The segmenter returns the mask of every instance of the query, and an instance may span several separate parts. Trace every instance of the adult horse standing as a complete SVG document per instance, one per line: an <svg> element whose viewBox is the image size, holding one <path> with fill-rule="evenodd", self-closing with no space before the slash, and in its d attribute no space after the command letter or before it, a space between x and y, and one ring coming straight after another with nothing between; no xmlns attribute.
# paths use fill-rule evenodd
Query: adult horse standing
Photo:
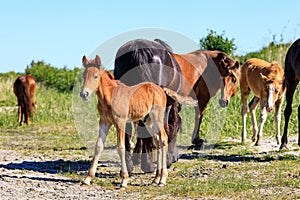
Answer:
<svg viewBox="0 0 300 200"><path fill-rule="evenodd" d="M13 90L15 95L16 95L18 102L18 121L20 126L22 125L23 121L23 117L24 115L24 120L27 125L31 124L30 123L30 119L29 118L34 116L34 112L36 111L36 106L34 98L35 97L36 89L36 84L35 80L32 76L28 75L22 75L17 78L14 83Z"/></svg>
<svg viewBox="0 0 300 200"><path fill-rule="evenodd" d="M181 87L182 81L180 68L178 64L167 48L158 42L141 39L133 40L126 43L120 47L116 55L114 73L115 78L120 80L127 85L131 86L143 82L153 82L160 86L168 88L180 93L181 93ZM178 159L178 154L176 148L176 136L180 126L181 126L181 120L178 113L180 108L178 103L169 97L167 100L167 106L165 116L165 121L168 125L165 127L168 137L169 143L167 161L169 166ZM145 152L150 152L152 148L152 140L147 131L140 122L137 128L138 137L140 137L139 142L143 141L143 150L141 166L142 170L146 172L154 171L154 167L151 160L151 155ZM128 170L130 173L133 169L132 157L130 148L131 126L127 126L126 137L126 161ZM139 152L133 156L138 156ZM140 160L137 158L133 160Z"/></svg>
<svg viewBox="0 0 300 200"><path fill-rule="evenodd" d="M179 64L181 69L183 78L182 89L182 95L195 95L195 97L198 101L198 107L195 111L195 123L192 138L192 142L195 148L197 149L201 148L203 141L199 135L200 127L203 117L206 108L210 99L215 96L217 92L221 89L221 96L219 103L221 107L228 107L230 100L237 92L238 82L240 74L239 69L239 63L223 52L219 51L198 50L193 52L185 54L179 54L173 53L174 57Z"/></svg>
<svg viewBox="0 0 300 200"><path fill-rule="evenodd" d="M297 39L288 50L285 60L285 67L284 71L285 75L286 93L286 106L284 112L285 121L284 128L284 132L281 139L281 144L280 149L285 148L287 148L288 139L287 137L288 129L288 125L291 113L292 113L292 105L294 93L299 82L300 78L300 39ZM300 105L298 105L298 144L300 147Z"/></svg>

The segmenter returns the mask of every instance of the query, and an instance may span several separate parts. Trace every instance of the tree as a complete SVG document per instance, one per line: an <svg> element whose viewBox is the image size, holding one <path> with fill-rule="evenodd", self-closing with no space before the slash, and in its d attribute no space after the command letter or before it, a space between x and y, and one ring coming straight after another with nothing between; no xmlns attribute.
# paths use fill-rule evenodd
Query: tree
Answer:
<svg viewBox="0 0 300 200"><path fill-rule="evenodd" d="M223 31L221 35L217 34L217 32L212 30L208 29L208 34L207 36L200 39L200 45L201 49L212 50L218 50L226 53L230 55L233 55L233 53L236 49L236 45L234 43L234 39L229 39L226 37L225 36L225 31Z"/></svg>

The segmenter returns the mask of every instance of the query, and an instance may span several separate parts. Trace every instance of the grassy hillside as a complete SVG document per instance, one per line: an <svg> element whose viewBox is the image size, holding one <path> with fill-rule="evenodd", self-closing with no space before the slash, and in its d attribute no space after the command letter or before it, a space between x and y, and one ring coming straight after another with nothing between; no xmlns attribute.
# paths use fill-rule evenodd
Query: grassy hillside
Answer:
<svg viewBox="0 0 300 200"><path fill-rule="evenodd" d="M40 125L53 124L57 125L62 124L74 125L74 121L72 106L78 106L83 109L87 104L80 104L81 100L79 95L81 84L81 75L76 78L76 74L79 74L79 69L67 70L66 68L58 69L42 62L36 62L32 61L31 66L26 69L26 73L31 73L38 77L38 86L36 99L38 107L36 115L34 119L35 124ZM241 127L241 117L240 111L241 109L240 92L232 99L228 108L224 109L218 106L218 100L219 96L212 98L206 111L201 128L203 137L205 136L210 138L228 136L240 137ZM290 44L276 44L272 43L267 47L262 48L259 52L252 52L236 58L243 64L247 59L254 57L264 59L268 61L276 60L281 62L283 66L284 58L287 50ZM16 97L14 95L12 89L13 81L20 74L10 73L0 75L0 107L11 106L16 106ZM185 121L183 129L182 138L188 138L185 143L190 143L190 137L194 123L194 111L190 108L184 108L181 114L184 121ZM16 118L16 107L12 111L8 111L0 116L0 126L5 127L13 127L17 125ZM299 96L297 90L294 98L293 111L290 124L290 134L296 133L297 125L296 111L299 100ZM265 127L264 134L271 135L275 135L273 114L269 114ZM251 129L250 118L248 118L248 135L251 134ZM72 90L75 84L74 80L78 80L76 88ZM76 118L75 121L77 123L83 121ZM56 85L54 80L59 80ZM282 114L282 125L284 118ZM98 116L93 116L95 120ZM96 110L93 115L97 114ZM76 98L73 97L74 93ZM257 115L259 114L258 108ZM285 102L283 108L285 107Z"/></svg>

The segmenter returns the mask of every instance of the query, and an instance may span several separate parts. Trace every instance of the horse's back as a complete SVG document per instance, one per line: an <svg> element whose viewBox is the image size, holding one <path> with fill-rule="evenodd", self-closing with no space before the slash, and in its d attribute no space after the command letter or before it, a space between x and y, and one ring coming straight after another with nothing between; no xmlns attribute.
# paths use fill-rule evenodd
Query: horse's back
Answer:
<svg viewBox="0 0 300 200"><path fill-rule="evenodd" d="M135 85L139 83L147 81L149 82L153 82L161 86L168 87L173 90L180 91L181 89L181 72L180 67L172 55L164 46L157 42L148 40L140 39L136 39L128 42L121 46L117 52L115 60L115 64L114 73L115 78L120 80L128 85Z"/></svg>
<svg viewBox="0 0 300 200"><path fill-rule="evenodd" d="M25 95L26 95L30 98L33 98L36 92L36 82L34 78L30 75L21 75L15 80L14 85L14 91L15 95L19 98L21 98Z"/></svg>
<svg viewBox="0 0 300 200"><path fill-rule="evenodd" d="M151 82L144 82L133 86L119 85L114 89L113 96L118 97L112 99L112 106L113 112L118 114L121 118L126 118L135 121L139 120L143 118L148 114L152 107L158 107L162 108L161 113L163 115L166 104L166 96L162 88L155 84Z"/></svg>

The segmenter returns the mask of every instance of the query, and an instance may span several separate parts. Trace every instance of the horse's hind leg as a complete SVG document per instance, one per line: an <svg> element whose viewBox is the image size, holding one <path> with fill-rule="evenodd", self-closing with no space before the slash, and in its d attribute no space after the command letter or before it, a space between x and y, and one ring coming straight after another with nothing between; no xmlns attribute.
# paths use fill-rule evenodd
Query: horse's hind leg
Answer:
<svg viewBox="0 0 300 200"><path fill-rule="evenodd" d="M258 131L258 128L256 118L256 109L260 99L257 97L255 95L249 104L250 113L251 117L252 125L252 130L253 134L252 137L252 141L255 142L256 140L257 135Z"/></svg>
<svg viewBox="0 0 300 200"><path fill-rule="evenodd" d="M298 146L300 146L300 104L298 107Z"/></svg>
<svg viewBox="0 0 300 200"><path fill-rule="evenodd" d="M19 105L18 108L18 122L20 126L22 126L23 114L23 109L21 105Z"/></svg>
<svg viewBox="0 0 300 200"><path fill-rule="evenodd" d="M281 140L281 144L280 149L285 148L287 148L288 139L287 137L288 129L288 125L291 113L292 113L292 107L293 97L296 87L298 83L298 82L293 81L291 77L291 79L287 79L288 84L287 82L286 99L286 106L284 112L285 122L284 127L284 131ZM298 115L299 117L299 114Z"/></svg>

